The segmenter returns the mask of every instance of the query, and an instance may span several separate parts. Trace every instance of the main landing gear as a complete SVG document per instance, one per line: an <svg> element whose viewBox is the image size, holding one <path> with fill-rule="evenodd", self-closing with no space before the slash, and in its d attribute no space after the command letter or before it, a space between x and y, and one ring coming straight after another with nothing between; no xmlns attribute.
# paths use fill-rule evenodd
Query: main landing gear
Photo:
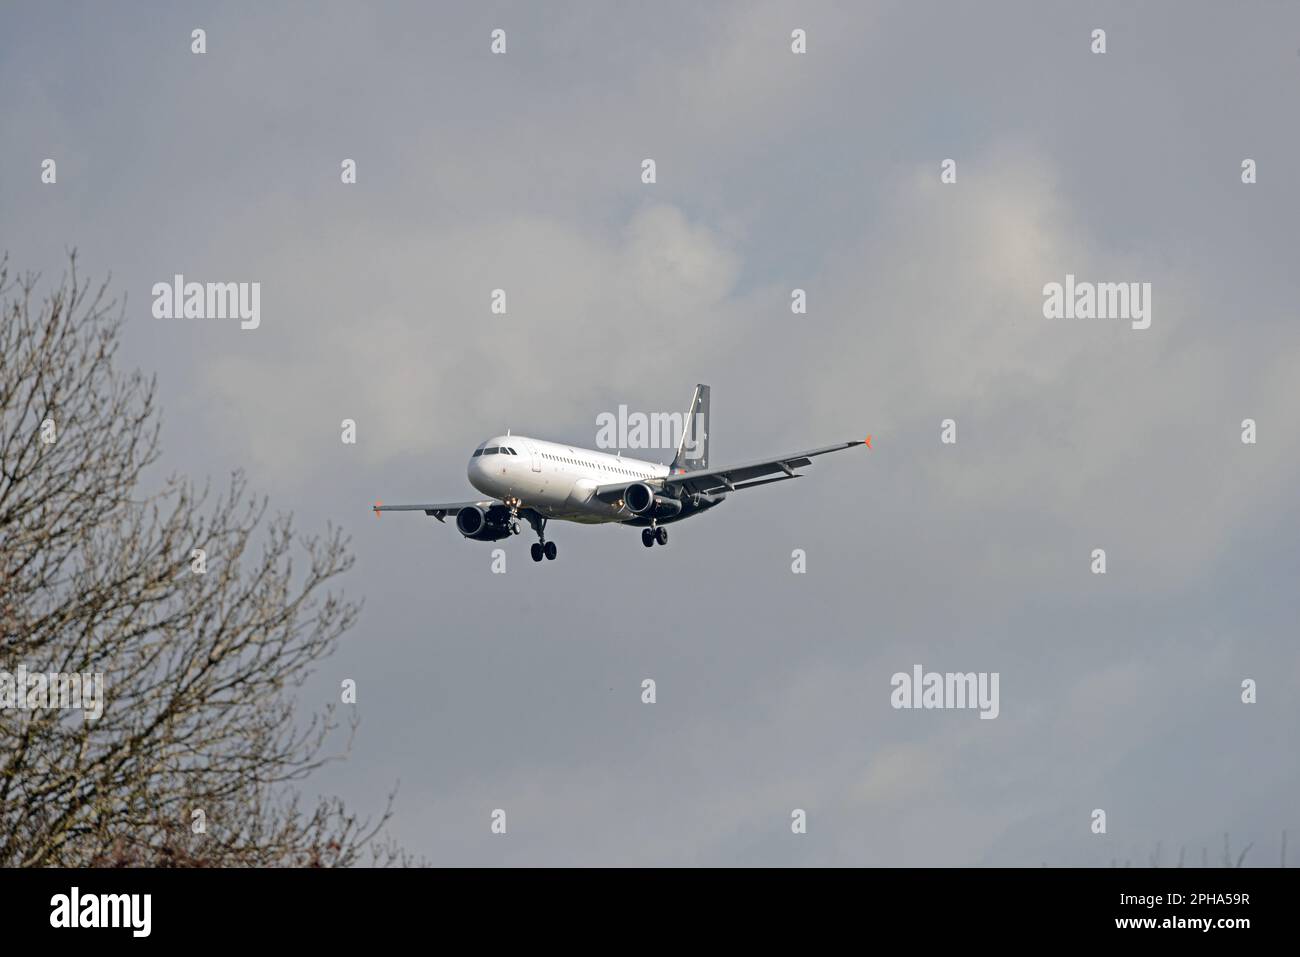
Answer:
<svg viewBox="0 0 1300 957"><path fill-rule="evenodd" d="M644 547L651 547L656 544L662 545L666 545L668 540L668 530L663 527L647 527L642 530L642 539Z"/></svg>
<svg viewBox="0 0 1300 957"><path fill-rule="evenodd" d="M539 541L531 546L531 556L534 562L541 562L544 558L548 560L555 560L558 551L556 544L545 540L544 532L547 520L539 517L537 520L529 519L539 537Z"/></svg>

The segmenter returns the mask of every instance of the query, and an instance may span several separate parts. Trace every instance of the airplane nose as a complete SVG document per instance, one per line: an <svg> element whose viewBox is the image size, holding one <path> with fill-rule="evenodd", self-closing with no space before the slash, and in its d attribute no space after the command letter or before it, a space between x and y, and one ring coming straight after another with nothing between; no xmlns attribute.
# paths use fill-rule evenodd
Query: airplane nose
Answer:
<svg viewBox="0 0 1300 957"><path fill-rule="evenodd" d="M483 457L470 458L467 468L467 476L471 486L480 492L488 495L488 485L490 481L490 469Z"/></svg>

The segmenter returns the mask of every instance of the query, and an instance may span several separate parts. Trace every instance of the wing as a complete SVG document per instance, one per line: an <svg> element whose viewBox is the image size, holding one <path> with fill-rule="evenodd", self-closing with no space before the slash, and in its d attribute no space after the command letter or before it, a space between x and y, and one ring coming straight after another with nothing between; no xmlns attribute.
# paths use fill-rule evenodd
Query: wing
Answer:
<svg viewBox="0 0 1300 957"><path fill-rule="evenodd" d="M692 471L681 471L659 479L647 480L647 484L662 488L673 493L689 493L710 494L733 491L800 477L795 469L810 465L812 458L837 451L863 445L869 448L871 436L863 440L845 442L783 456L721 468ZM603 501L613 502L621 498L629 483L624 482L598 487L594 494Z"/></svg>
<svg viewBox="0 0 1300 957"><path fill-rule="evenodd" d="M455 516L460 510L474 506L486 509L499 503L493 499L450 503L435 503L388 505L377 502L371 507L377 518L383 511L421 511L441 522L449 515Z"/></svg>

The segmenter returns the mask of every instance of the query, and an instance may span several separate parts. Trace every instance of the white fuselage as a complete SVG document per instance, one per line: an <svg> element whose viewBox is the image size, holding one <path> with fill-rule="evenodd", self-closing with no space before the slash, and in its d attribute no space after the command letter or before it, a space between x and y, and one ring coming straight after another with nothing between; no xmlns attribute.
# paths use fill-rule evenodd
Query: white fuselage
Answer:
<svg viewBox="0 0 1300 957"><path fill-rule="evenodd" d="M599 486L663 478L669 474L669 467L661 464L515 435L494 437L481 444L469 461L467 475L474 488L486 495L506 501L513 499L546 517L586 523L623 522L635 517L620 502L606 503L593 496Z"/></svg>

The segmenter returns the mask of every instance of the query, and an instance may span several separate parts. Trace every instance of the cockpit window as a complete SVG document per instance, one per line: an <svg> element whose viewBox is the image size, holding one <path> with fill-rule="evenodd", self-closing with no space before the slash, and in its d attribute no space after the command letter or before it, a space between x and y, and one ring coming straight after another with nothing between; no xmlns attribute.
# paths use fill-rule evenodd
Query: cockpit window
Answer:
<svg viewBox="0 0 1300 957"><path fill-rule="evenodd" d="M484 449L476 449L471 457L479 457L484 454Z"/></svg>

